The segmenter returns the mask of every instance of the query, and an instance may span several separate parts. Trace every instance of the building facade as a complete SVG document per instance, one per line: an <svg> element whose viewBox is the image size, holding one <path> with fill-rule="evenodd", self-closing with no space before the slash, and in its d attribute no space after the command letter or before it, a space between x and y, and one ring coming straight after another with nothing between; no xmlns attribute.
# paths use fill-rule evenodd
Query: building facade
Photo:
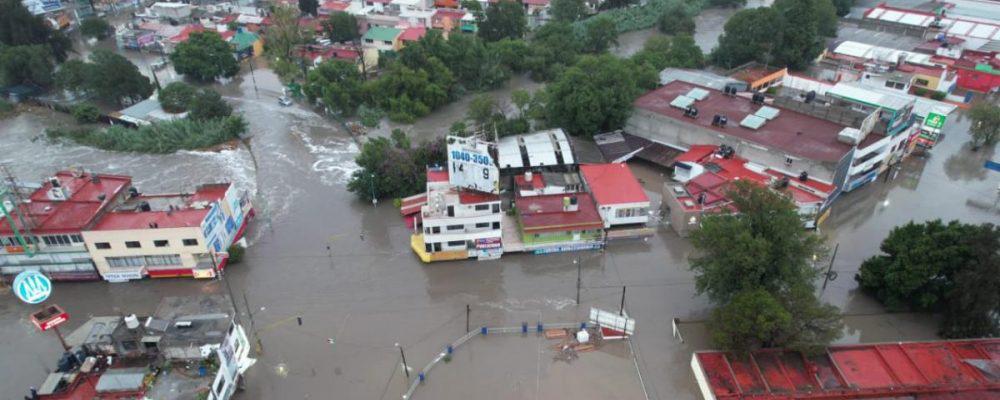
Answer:
<svg viewBox="0 0 1000 400"><path fill-rule="evenodd" d="M579 171L587 185L588 192L592 193L597 207L606 228L626 226L644 226L649 222L650 200L626 163L610 163L608 164L582 164Z"/></svg>
<svg viewBox="0 0 1000 400"><path fill-rule="evenodd" d="M503 254L501 200L497 195L456 188L449 183L448 171L441 168L429 168L427 172L427 182L426 202L420 206L419 221L419 232L414 234L411 239L411 245L422 261L426 262L473 258L484 260L498 258Z"/></svg>

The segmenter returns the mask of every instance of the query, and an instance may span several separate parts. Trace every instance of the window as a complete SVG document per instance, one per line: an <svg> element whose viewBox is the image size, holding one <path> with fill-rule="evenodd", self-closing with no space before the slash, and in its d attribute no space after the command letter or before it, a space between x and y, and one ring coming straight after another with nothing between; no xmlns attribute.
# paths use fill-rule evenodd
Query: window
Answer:
<svg viewBox="0 0 1000 400"><path fill-rule="evenodd" d="M111 249L111 247L110 243L106 242L97 242L96 241L95 246L97 249Z"/></svg>
<svg viewBox="0 0 1000 400"><path fill-rule="evenodd" d="M392 43L391 41L384 41L382 42L386 45L390 45L391 47Z"/></svg>
<svg viewBox="0 0 1000 400"><path fill-rule="evenodd" d="M459 230L463 230L464 229L464 225L449 225L445 228L449 231Z"/></svg>
<svg viewBox="0 0 1000 400"><path fill-rule="evenodd" d="M197 246L198 244L198 240L189 238L190 239L183 239L182 242L184 246Z"/></svg>
<svg viewBox="0 0 1000 400"><path fill-rule="evenodd" d="M440 233L440 227L436 226L431 228L431 233L436 234Z"/></svg>
<svg viewBox="0 0 1000 400"><path fill-rule="evenodd" d="M787 166L791 166L793 163L795 159L789 156L786 156L785 159L785 163Z"/></svg>
<svg viewBox="0 0 1000 400"><path fill-rule="evenodd" d="M448 206L447 207L447 216L450 217L454 217L455 215L455 213L454 206L450 205Z"/></svg>
<svg viewBox="0 0 1000 400"><path fill-rule="evenodd" d="M71 235L70 237L72 242L75 243L82 243L83 241L83 239L81 235L77 234L78 235Z"/></svg>
<svg viewBox="0 0 1000 400"><path fill-rule="evenodd" d="M916 85L922 86L926 86L925 87L929 85L929 81L925 79L916 79L915 81Z"/></svg>
<svg viewBox="0 0 1000 400"><path fill-rule="evenodd" d="M466 245L466 241L465 241L459 240L461 241L451 241L447 242L448 246L454 247L457 246L464 246Z"/></svg>
<svg viewBox="0 0 1000 400"><path fill-rule="evenodd" d="M492 206L492 210L494 214L499 213L500 211L500 205L498 204L493 204Z"/></svg>
<svg viewBox="0 0 1000 400"><path fill-rule="evenodd" d="M140 267L145 265L145 258L141 256L136 256L134 257L107 257L106 259L110 267L115 268Z"/></svg>
<svg viewBox="0 0 1000 400"><path fill-rule="evenodd" d="M125 244L126 248L141 248L141 246L140 242L136 241L126 241Z"/></svg>
<svg viewBox="0 0 1000 400"><path fill-rule="evenodd" d="M905 88L906 84L901 82L887 81L885 83L885 87L901 90Z"/></svg>
<svg viewBox="0 0 1000 400"><path fill-rule="evenodd" d="M500 229L500 222L493 222L492 225L492 229L497 230L495 229Z"/></svg>
<svg viewBox="0 0 1000 400"><path fill-rule="evenodd" d="M477 228L487 228L491 225L490 224L489 222L485 222L481 223L478 223L474 226Z"/></svg>
<svg viewBox="0 0 1000 400"><path fill-rule="evenodd" d="M180 256L176 254L172 255L167 255L145 256L144 261L146 265L151 266L181 265Z"/></svg>
<svg viewBox="0 0 1000 400"><path fill-rule="evenodd" d="M490 209L490 205L488 204L479 204L481 205L476 205L475 208L476 211L486 211Z"/></svg>
<svg viewBox="0 0 1000 400"><path fill-rule="evenodd" d="M165 247L169 246L169 244L168 240L154 240L153 242L155 247Z"/></svg>
<svg viewBox="0 0 1000 400"><path fill-rule="evenodd" d="M365 39L365 42L370 44L373 43L374 43L372 39Z"/></svg>

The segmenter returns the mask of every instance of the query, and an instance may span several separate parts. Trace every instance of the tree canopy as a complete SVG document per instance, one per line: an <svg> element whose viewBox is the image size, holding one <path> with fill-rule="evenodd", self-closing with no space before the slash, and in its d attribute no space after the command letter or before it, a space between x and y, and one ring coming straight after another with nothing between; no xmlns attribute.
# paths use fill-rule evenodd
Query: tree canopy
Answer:
<svg viewBox="0 0 1000 400"><path fill-rule="evenodd" d="M54 60L60 63L66 60L68 53L72 51L72 44L68 38L60 32L49 27L40 16L35 16L24 6L20 0L0 0L0 24L0 45L11 46L21 46L42 45L49 49Z"/></svg>
<svg viewBox="0 0 1000 400"><path fill-rule="evenodd" d="M89 93L101 100L118 104L124 104L144 99L152 94L154 87L148 78L140 73L138 68L127 59L120 55L107 50L100 49L91 54L88 61L72 60L62 64L56 74L56 82L65 89Z"/></svg>
<svg viewBox="0 0 1000 400"><path fill-rule="evenodd" d="M578 20L582 17L586 15L587 11L586 5L583 0L553 0L550 4L548 12L551 17L556 21L567 22L573 22Z"/></svg>
<svg viewBox="0 0 1000 400"><path fill-rule="evenodd" d="M513 0L501 0L487 7L483 19L479 24L479 36L485 40L492 42L507 38L517 39L522 38L527 30L527 21L524 9L520 2Z"/></svg>
<svg viewBox="0 0 1000 400"><path fill-rule="evenodd" d="M187 111L191 102L197 94L197 89L183 82L178 82L169 83L159 91L158 99L163 109L168 112L177 113Z"/></svg>
<svg viewBox="0 0 1000 400"><path fill-rule="evenodd" d="M239 66L233 54L233 49L216 31L192 32L187 40L178 44L174 52L170 54L170 58L174 65L175 70L180 74L187 75L201 81L211 81L221 77L234 77L239 71Z"/></svg>
<svg viewBox="0 0 1000 400"><path fill-rule="evenodd" d="M232 113L232 108L216 91L209 89L203 89L196 94L190 101L188 118L198 121L204 121L229 117Z"/></svg>
<svg viewBox="0 0 1000 400"><path fill-rule="evenodd" d="M1000 106L987 101L979 101L974 104L967 114L971 121L970 128L970 132L972 135L974 147L979 147L983 145L994 145L1000 138Z"/></svg>
<svg viewBox="0 0 1000 400"><path fill-rule="evenodd" d="M836 308L820 303L813 291L818 271L811 263L826 252L822 241L815 233L804 230L795 205L783 194L749 182L741 181L731 186L727 195L737 213L722 213L704 216L699 229L693 232L691 239L697 254L691 258L691 267L696 273L695 281L698 292L706 295L720 307L713 315L712 324L718 330L713 333L716 345L725 350L743 353L760 347L782 346L808 352L818 349L840 336L841 324Z"/></svg>
<svg viewBox="0 0 1000 400"><path fill-rule="evenodd" d="M617 45L617 37L618 33L615 27L615 22L608 16L599 15L592 18L590 22L585 27L585 31L583 47L587 51L593 53L602 53L606 51L613 45Z"/></svg>
<svg viewBox="0 0 1000 400"><path fill-rule="evenodd" d="M694 16L689 12L687 7L679 3L674 3L662 13L658 22L658 27L661 33L671 35L684 34L693 35L695 31L696 27Z"/></svg>
<svg viewBox="0 0 1000 400"><path fill-rule="evenodd" d="M632 60L639 64L647 64L657 71L670 67L679 68L701 68L704 63L704 56L692 37L688 35L679 35L671 38L660 36L654 36L648 39L641 50L632 56Z"/></svg>
<svg viewBox="0 0 1000 400"><path fill-rule="evenodd" d="M347 189L366 201L370 201L373 197L378 199L406 197L424 191L426 184L426 165L443 165L446 161L444 137L433 141L423 142L413 147L410 139L400 131L392 133L391 138L375 137L365 142L356 160L359 169L353 173Z"/></svg>
<svg viewBox="0 0 1000 400"><path fill-rule="evenodd" d="M319 4L318 0L298 0L298 7L301 13L316 16L318 15L318 10Z"/></svg>
<svg viewBox="0 0 1000 400"><path fill-rule="evenodd" d="M623 126L632 109L632 101L646 90L655 86L657 80L656 71L646 65L638 65L628 60L624 60L608 54L592 56L584 56L574 65L566 70L545 89L548 99L546 106L546 119L555 126L561 127L573 135L592 135L617 129Z"/></svg>
<svg viewBox="0 0 1000 400"><path fill-rule="evenodd" d="M824 45L824 36L835 36L837 28L836 10L830 0L776 0L771 7L743 10L737 13L726 22L723 35L719 39L719 43L712 54L713 61L718 65L730 68L752 61L785 66L799 70L806 68L822 52Z"/></svg>
<svg viewBox="0 0 1000 400"><path fill-rule="evenodd" d="M286 61L291 55L296 46L310 41L309 30L302 30L298 23L300 12L294 8L289 6L276 6L270 15L271 23L265 33L265 40L266 51L273 57L279 58Z"/></svg>
<svg viewBox="0 0 1000 400"><path fill-rule="evenodd" d="M305 94L310 102L319 100L332 111L348 115L352 115L360 104L361 98L363 79L355 64L340 60L332 60L323 63L309 72L304 89Z"/></svg>
<svg viewBox="0 0 1000 400"><path fill-rule="evenodd" d="M993 224L973 225L953 221L946 224L939 220L920 223L910 223L894 228L880 246L882 253L865 261L855 278L863 288L891 310L907 310L944 312L945 317L941 332L948 337L976 337L1000 335L1000 321L996 317L1000 312L1000 228Z"/></svg>
<svg viewBox="0 0 1000 400"><path fill-rule="evenodd" d="M31 45L9 46L0 45L0 85L32 84L40 86L47 86L52 83L54 66L54 61L49 47L44 45Z"/></svg>
<svg viewBox="0 0 1000 400"><path fill-rule="evenodd" d="M358 22L354 15L344 12L335 12L330 15L323 25L325 33L330 40L335 43L344 42L351 42L359 39L360 35L358 29Z"/></svg>
<svg viewBox="0 0 1000 400"><path fill-rule="evenodd" d="M99 40L103 40L110 36L112 29L111 25L104 19L96 17L92 17L83 20L80 25L80 30L81 34L87 37L95 38Z"/></svg>

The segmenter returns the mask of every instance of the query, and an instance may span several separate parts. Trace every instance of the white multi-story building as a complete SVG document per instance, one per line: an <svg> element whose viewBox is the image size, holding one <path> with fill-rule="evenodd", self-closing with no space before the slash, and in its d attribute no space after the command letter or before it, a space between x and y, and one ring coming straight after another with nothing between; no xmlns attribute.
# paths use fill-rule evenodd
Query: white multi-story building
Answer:
<svg viewBox="0 0 1000 400"><path fill-rule="evenodd" d="M449 182L447 169L429 168L427 174L427 184L426 203L420 207L419 219L422 223L422 228L413 237L411 243L413 249L424 262L472 258L485 259L496 259L502 254L502 239L500 198L498 195L455 188Z"/></svg>

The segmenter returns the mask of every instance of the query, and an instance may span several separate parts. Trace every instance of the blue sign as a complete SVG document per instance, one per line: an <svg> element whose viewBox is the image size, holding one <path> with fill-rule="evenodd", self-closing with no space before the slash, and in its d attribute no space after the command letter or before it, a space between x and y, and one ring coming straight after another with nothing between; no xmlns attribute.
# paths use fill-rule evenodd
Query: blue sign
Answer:
<svg viewBox="0 0 1000 400"><path fill-rule="evenodd" d="M44 275L37 271L23 271L16 276L12 286L14 291L18 298L27 303L32 304L37 304L43 302L50 296L52 289L51 281Z"/></svg>
<svg viewBox="0 0 1000 400"><path fill-rule="evenodd" d="M984 168L989 169L1000 172L1000 163L988 160L984 163Z"/></svg>

